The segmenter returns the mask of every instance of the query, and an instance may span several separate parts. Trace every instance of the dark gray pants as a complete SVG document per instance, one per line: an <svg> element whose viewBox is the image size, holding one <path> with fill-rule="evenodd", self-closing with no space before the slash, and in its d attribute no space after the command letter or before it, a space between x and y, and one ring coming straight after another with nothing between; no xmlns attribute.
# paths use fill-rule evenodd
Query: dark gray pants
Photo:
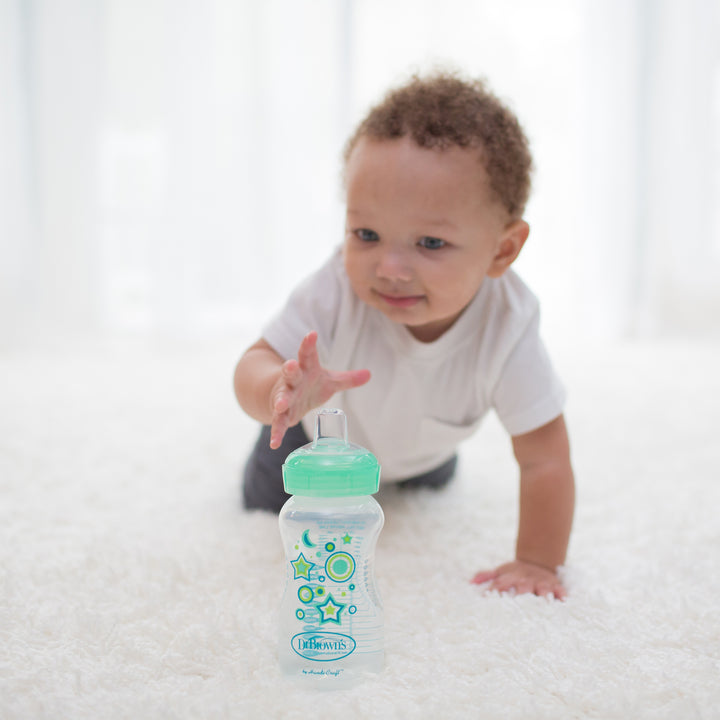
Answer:
<svg viewBox="0 0 720 720"><path fill-rule="evenodd" d="M290 495L284 492L282 477L282 465L290 452L310 442L300 423L287 431L279 448L274 450L269 448L270 436L270 426L263 425L259 437L245 467L243 478L243 502L246 509L260 509L278 513ZM446 485L454 475L457 463L457 456L453 456L450 460L429 472L400 482L398 486L404 488L431 488L438 489Z"/></svg>

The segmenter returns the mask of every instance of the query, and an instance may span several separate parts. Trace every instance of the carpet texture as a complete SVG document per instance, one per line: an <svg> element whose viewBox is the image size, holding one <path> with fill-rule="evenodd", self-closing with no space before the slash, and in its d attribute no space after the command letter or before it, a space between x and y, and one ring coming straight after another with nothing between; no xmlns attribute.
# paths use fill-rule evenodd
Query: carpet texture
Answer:
<svg viewBox="0 0 720 720"><path fill-rule="evenodd" d="M468 583L474 572L512 559L517 516L517 479L509 442L492 416L462 449L458 477L445 491L399 492L389 487L378 495L387 519L377 549L377 576L386 611L386 669L380 676L348 691L319 694L284 682L276 665L277 607L285 574L276 517L239 510L237 481L242 460L257 430L236 406L231 389L232 368L240 348L134 347L0 354L0 718L306 718L321 715L340 718L603 718L720 719L720 346L630 345L607 349L578 348L555 354L569 390L567 414L578 486L576 521L565 574L570 596L564 603L528 596L500 596Z"/></svg>

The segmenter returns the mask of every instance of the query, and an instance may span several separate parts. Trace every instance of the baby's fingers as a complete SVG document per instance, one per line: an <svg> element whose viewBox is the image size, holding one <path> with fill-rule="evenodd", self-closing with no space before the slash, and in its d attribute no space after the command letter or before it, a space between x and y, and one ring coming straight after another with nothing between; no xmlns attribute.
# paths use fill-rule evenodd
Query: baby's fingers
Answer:
<svg viewBox="0 0 720 720"><path fill-rule="evenodd" d="M286 384L290 387L294 387L299 384L303 376L303 372L298 361L294 359L289 359L282 365L282 374Z"/></svg>
<svg viewBox="0 0 720 720"><path fill-rule="evenodd" d="M559 583L539 583L534 594L544 597L553 597L558 600L565 600L567 593L563 585Z"/></svg>
<svg viewBox="0 0 720 720"><path fill-rule="evenodd" d="M277 414L285 413L288 409L290 404L289 396L287 392L279 391L275 397L273 404L273 412Z"/></svg>
<svg viewBox="0 0 720 720"><path fill-rule="evenodd" d="M471 581L472 584L483 584L490 581L494 579L497 575L496 571L481 571L476 574Z"/></svg>
<svg viewBox="0 0 720 720"><path fill-rule="evenodd" d="M493 580L490 585L489 589L502 593L514 590L518 593L530 592L532 589L532 584L515 576L505 574L507 575L501 575Z"/></svg>
<svg viewBox="0 0 720 720"><path fill-rule="evenodd" d="M358 387L367 383L370 378L370 371L366 369L338 372L331 372L330 375L333 385L333 392L337 392L348 389Z"/></svg>
<svg viewBox="0 0 720 720"><path fill-rule="evenodd" d="M298 361L300 369L310 372L313 372L320 369L320 363L317 351L317 331L311 331L302 340L298 353Z"/></svg>
<svg viewBox="0 0 720 720"><path fill-rule="evenodd" d="M289 426L289 423L287 413L283 413L275 416L271 426L270 449L278 449L281 445L285 434Z"/></svg>

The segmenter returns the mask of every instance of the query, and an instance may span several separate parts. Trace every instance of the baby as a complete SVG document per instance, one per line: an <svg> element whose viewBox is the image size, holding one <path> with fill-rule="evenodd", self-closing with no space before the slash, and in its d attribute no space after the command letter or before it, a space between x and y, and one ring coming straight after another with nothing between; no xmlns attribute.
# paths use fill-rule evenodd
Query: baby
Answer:
<svg viewBox="0 0 720 720"><path fill-rule="evenodd" d="M382 480L408 487L442 487L454 475L458 444L476 431L484 415L493 408L509 435L520 472L520 508L515 560L477 573L472 581L496 590L564 598L566 591L556 571L565 561L574 510L574 482L563 410L564 390L553 369L538 333L539 313L537 300L510 267L528 238L529 227L522 217L529 193L532 162L525 136L515 116L479 82L441 73L414 79L392 92L367 115L347 144L345 155L346 223L344 243L327 262L293 291L283 311L266 326L261 337L241 358L235 371L235 392L242 409L264 425L245 470L243 492L246 507L278 511L287 498L282 486L281 465L289 452L310 441L315 409L329 402L345 411L353 441L370 449L382 464Z"/></svg>

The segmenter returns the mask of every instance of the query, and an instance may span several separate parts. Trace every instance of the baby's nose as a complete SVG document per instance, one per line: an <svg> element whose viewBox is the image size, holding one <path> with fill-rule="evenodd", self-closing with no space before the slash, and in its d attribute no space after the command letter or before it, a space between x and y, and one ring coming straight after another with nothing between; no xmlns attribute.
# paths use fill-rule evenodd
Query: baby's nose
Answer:
<svg viewBox="0 0 720 720"><path fill-rule="evenodd" d="M404 253L400 251L391 250L384 253L381 257L377 266L376 271L377 277L388 280L395 281L410 281L412 278L412 269L409 260Z"/></svg>

